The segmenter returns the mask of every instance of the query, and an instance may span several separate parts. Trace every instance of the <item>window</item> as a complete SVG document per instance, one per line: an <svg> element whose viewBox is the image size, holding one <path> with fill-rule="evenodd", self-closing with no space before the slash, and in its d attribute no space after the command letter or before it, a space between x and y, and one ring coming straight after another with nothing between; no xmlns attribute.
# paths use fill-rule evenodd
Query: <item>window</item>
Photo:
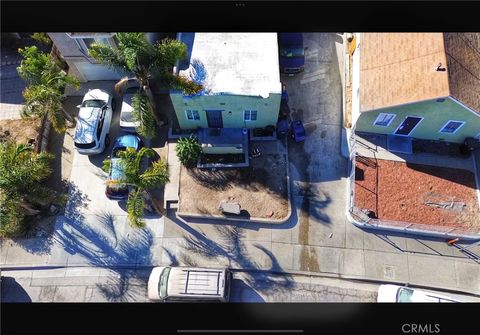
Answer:
<svg viewBox="0 0 480 335"><path fill-rule="evenodd" d="M257 119L257 111L253 110L245 110L244 113L244 121L256 121Z"/></svg>
<svg viewBox="0 0 480 335"><path fill-rule="evenodd" d="M186 110L186 115L188 120L200 120L199 112L195 110Z"/></svg>
<svg viewBox="0 0 480 335"><path fill-rule="evenodd" d="M88 48L94 43L99 43L108 45L112 47L116 46L114 38L113 39L114 34L112 33L67 33L67 35L75 41L80 50L84 53L88 55Z"/></svg>
<svg viewBox="0 0 480 335"><path fill-rule="evenodd" d="M381 126L388 127L396 116L395 114L381 113L377 116L377 117L374 123L375 126Z"/></svg>
<svg viewBox="0 0 480 335"><path fill-rule="evenodd" d="M442 128L440 131L442 133L446 133L453 134L458 131L458 129L462 127L465 123L466 122L462 121L449 120Z"/></svg>

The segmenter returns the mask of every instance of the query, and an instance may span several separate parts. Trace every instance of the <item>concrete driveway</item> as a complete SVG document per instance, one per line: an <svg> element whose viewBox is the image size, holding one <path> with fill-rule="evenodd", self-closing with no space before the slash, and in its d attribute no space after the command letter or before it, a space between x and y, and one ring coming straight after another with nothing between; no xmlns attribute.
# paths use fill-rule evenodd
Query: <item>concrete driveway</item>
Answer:
<svg viewBox="0 0 480 335"><path fill-rule="evenodd" d="M163 219L157 216L146 216L147 227L143 229L134 229L129 226L126 209L126 201L119 201L109 200L105 195L105 182L108 175L101 170L103 160L110 154L115 138L125 134L119 127L119 118L121 102L120 97L116 97L117 107L114 112L109 132L111 140L110 146L102 154L90 156L74 153L70 178L70 188L68 201L65 214L57 220L49 264L58 264L70 266L81 265L102 266L151 265L150 247L154 244L156 237L161 237L163 230ZM76 107L81 101L82 97L69 97L65 107L79 113ZM114 90L112 81L110 91Z"/></svg>

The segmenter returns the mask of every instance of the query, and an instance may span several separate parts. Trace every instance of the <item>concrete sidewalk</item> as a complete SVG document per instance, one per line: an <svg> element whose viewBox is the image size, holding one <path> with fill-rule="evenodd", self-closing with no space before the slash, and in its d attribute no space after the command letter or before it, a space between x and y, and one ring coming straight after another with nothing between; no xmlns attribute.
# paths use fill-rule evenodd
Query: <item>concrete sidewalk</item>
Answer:
<svg viewBox="0 0 480 335"><path fill-rule="evenodd" d="M2 302L149 302L147 295L147 283L151 268L146 268L141 270L127 269L103 269L87 267L80 268L63 268L38 270L8 271L2 272ZM314 276L288 273L280 274L268 272L252 272L240 271L234 272L230 300L232 302L376 302L379 283L345 279L341 279L325 276ZM443 293L461 301L480 302L480 298L449 292Z"/></svg>

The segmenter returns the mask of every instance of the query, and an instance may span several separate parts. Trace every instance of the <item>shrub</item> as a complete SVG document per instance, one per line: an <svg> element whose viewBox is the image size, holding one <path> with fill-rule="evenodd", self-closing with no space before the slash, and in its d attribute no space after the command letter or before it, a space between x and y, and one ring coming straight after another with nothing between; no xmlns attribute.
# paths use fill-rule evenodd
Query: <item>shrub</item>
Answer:
<svg viewBox="0 0 480 335"><path fill-rule="evenodd" d="M198 142L197 138L192 135L188 138L180 138L177 143L176 149L177 155L180 161L185 167L190 168L195 166L202 152L201 146Z"/></svg>

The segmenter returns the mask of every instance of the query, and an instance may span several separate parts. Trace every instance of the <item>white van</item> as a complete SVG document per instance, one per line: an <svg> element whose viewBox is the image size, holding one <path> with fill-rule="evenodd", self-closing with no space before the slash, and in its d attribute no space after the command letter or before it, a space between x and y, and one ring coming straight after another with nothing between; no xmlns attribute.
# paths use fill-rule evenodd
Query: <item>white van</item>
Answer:
<svg viewBox="0 0 480 335"><path fill-rule="evenodd" d="M442 294L431 291L426 291L415 288L416 289L409 287L387 284L379 286L377 301L382 303L386 302L407 303L423 302L427 303L431 302L436 303L448 303L461 302L451 297Z"/></svg>
<svg viewBox="0 0 480 335"><path fill-rule="evenodd" d="M148 282L148 298L152 300L158 300L170 302L179 301L228 302L230 294L230 289L232 278L231 272L225 268L219 269L184 267L154 267L151 273Z"/></svg>

